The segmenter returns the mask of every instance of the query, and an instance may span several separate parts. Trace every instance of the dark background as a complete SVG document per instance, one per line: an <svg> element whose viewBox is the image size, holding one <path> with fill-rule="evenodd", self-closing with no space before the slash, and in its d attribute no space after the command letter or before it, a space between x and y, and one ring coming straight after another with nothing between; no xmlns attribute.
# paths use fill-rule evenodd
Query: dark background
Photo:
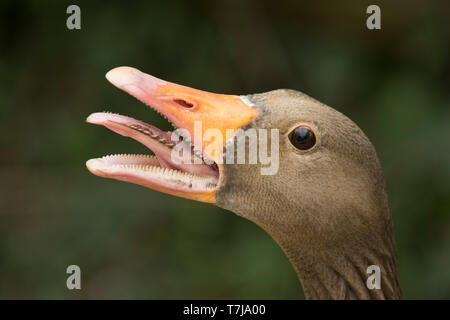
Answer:
<svg viewBox="0 0 450 320"><path fill-rule="evenodd" d="M113 153L148 153L145 147L102 128L86 124L84 120L92 112L107 110L132 116L166 129L171 128L164 119L105 80L104 74L115 66L128 65L170 81L213 92L236 94L256 93L284 87L300 90L346 114L358 124L374 143L384 169L396 233L401 281L405 298L450 298L450 3L446 1L246 1L139 1L135 2L103 1L1 1L0 9L0 298L158 298L295 299L303 297L297 278L288 260L274 241L256 225L214 206L173 197L134 185L99 178L90 174L84 166L87 159ZM370 3L381 6L382 30L370 32L366 27L366 8ZM66 289L66 267L75 263L82 268L82 291ZM81 6L81 30L71 31L66 28L66 9L71 3Z"/></svg>

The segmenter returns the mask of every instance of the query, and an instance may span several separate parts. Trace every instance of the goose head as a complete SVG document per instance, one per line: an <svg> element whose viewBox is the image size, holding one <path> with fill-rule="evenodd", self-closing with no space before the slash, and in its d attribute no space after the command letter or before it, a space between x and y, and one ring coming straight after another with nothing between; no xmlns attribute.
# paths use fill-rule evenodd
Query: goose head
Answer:
<svg viewBox="0 0 450 320"><path fill-rule="evenodd" d="M214 94L166 82L129 67L120 67L110 71L106 77L110 82L161 113L178 129L173 132L164 132L144 122L112 113L94 113L88 117L87 122L102 125L122 135L138 140L154 152L155 156L129 155L114 155L88 160L87 167L95 175L134 183L173 195L214 204L252 221L269 233L285 252L297 273L308 299L395 299L400 297L393 229L382 170L374 147L358 126L343 114L298 91L282 89L264 93L241 96ZM369 286L370 267L377 266L379 273L379 286ZM256 161L250 159L252 152L256 152ZM243 150L243 161L237 161ZM241 150L238 142L244 142Z"/></svg>

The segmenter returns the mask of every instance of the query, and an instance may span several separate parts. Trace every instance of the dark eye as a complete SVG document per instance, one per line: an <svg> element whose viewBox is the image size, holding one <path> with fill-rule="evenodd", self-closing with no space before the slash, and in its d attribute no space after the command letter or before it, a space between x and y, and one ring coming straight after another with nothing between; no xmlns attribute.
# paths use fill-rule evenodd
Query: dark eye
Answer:
<svg viewBox="0 0 450 320"><path fill-rule="evenodd" d="M312 128L306 125L300 125L294 129L289 133L288 137L292 145L297 149L301 151L306 151L314 147L316 143L316 135Z"/></svg>

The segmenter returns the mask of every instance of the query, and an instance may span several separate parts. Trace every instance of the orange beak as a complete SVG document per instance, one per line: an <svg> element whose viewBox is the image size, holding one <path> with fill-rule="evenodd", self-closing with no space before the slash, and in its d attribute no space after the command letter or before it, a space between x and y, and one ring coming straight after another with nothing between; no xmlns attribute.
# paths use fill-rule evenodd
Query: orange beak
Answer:
<svg viewBox="0 0 450 320"><path fill-rule="evenodd" d="M235 130L251 122L257 116L257 110L250 107L237 96L211 93L168 82L157 78L130 67L119 67L107 72L106 77L112 84L128 93L147 105L153 108L168 118L178 128L187 129L194 141L194 145L202 145L201 152L205 151L205 147L209 146L206 152L216 151L216 154L206 154L209 159L219 162L221 158L222 145L221 141L206 141L210 135L204 133L211 130L219 130L225 141L233 135ZM197 122L196 130L194 136L194 127Z"/></svg>
<svg viewBox="0 0 450 320"><path fill-rule="evenodd" d="M125 91L162 114L177 127L187 131L196 150L200 151L203 157L203 162L195 164L179 164L174 160L171 151L170 132L164 132L148 124L123 116L105 113L96 113L87 118L88 122L103 125L122 135L132 137L153 150L158 161L153 158L145 161L137 156L112 156L89 160L86 164L92 173L101 176L136 183L163 192L195 200L215 203L214 195L223 179L222 160L222 151L225 142L234 134L235 130L248 124L256 117L258 112L237 96L211 93L164 81L129 67L119 67L108 72L105 77L117 87ZM159 168L167 168L168 175L155 174ZM211 187L213 177L217 179L215 186ZM190 177L181 179L181 174ZM199 182L209 180L207 187L205 182Z"/></svg>

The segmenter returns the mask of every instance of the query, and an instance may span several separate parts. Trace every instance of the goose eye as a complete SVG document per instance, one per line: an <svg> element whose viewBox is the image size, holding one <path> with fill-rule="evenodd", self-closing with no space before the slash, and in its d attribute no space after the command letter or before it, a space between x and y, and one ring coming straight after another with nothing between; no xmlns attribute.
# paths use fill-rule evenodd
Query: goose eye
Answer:
<svg viewBox="0 0 450 320"><path fill-rule="evenodd" d="M294 129L289 133L288 137L292 145L297 149L301 151L306 151L310 149L315 146L316 142L316 135L313 129L308 126L304 125L300 125Z"/></svg>

